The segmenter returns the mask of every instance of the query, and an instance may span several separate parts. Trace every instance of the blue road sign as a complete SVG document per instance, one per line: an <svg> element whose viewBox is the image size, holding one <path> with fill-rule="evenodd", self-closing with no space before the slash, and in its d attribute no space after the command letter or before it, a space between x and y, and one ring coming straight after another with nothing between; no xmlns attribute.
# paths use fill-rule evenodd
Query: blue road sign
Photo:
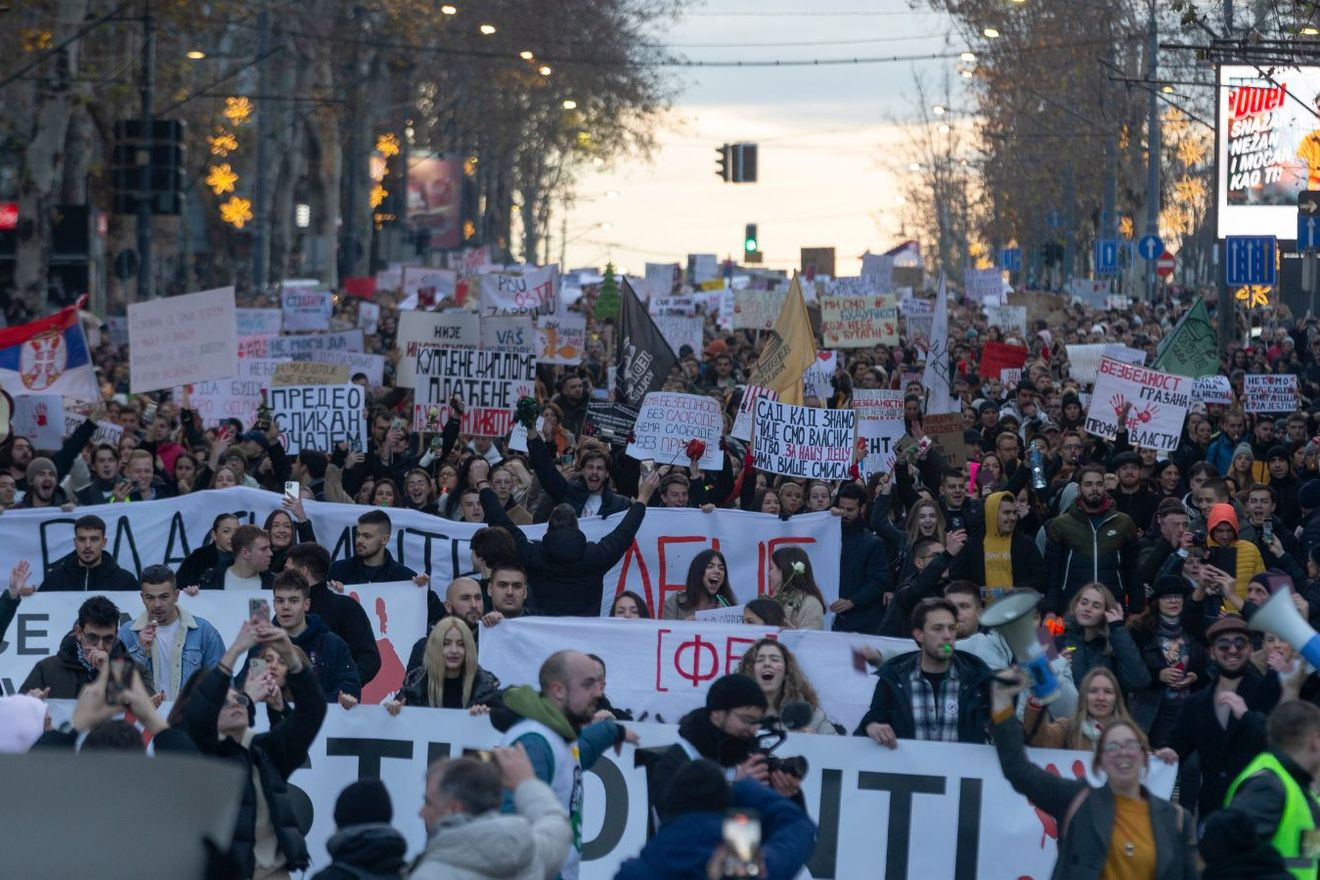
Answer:
<svg viewBox="0 0 1320 880"><path fill-rule="evenodd" d="M1276 281L1276 271L1277 239L1272 236L1229 236L1225 238L1226 259L1225 263L1226 283L1231 287L1250 285L1274 285Z"/></svg>
<svg viewBox="0 0 1320 880"><path fill-rule="evenodd" d="M1000 268L1006 271L1013 272L1017 272L1021 270L1021 249L1016 247L1011 248L1003 248L1000 253Z"/></svg>
<svg viewBox="0 0 1320 880"><path fill-rule="evenodd" d="M1064 214L1056 210L1050 210L1045 216L1046 227L1053 229L1060 229L1064 228L1065 222Z"/></svg>
<svg viewBox="0 0 1320 880"><path fill-rule="evenodd" d="M1320 218L1314 214L1308 215L1299 212L1298 217L1297 250L1302 251L1320 248Z"/></svg>
<svg viewBox="0 0 1320 880"><path fill-rule="evenodd" d="M1138 244L1138 252L1142 258L1148 261L1153 261L1163 254L1165 248L1161 239L1157 235L1149 234L1142 237Z"/></svg>
<svg viewBox="0 0 1320 880"><path fill-rule="evenodd" d="M1095 274L1100 275L1115 274L1119 269L1119 241L1115 239L1100 239L1095 242L1094 249L1094 256Z"/></svg>

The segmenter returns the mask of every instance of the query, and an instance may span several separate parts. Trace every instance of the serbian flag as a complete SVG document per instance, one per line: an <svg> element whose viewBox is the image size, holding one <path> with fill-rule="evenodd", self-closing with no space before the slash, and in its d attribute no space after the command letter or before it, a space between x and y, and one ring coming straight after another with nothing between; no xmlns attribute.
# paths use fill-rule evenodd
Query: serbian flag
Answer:
<svg viewBox="0 0 1320 880"><path fill-rule="evenodd" d="M99 402L100 394L88 346L78 314L78 306L70 306L48 317L15 327L0 329L0 387L13 396L36 394L59 394L78 401Z"/></svg>

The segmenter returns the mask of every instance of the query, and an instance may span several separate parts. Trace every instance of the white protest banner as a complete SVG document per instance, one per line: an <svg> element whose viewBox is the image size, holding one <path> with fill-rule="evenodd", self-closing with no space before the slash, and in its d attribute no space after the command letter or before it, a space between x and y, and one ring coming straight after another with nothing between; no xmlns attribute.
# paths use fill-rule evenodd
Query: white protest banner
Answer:
<svg viewBox="0 0 1320 880"><path fill-rule="evenodd" d="M803 372L803 392L805 397L815 397L824 402L833 392L831 381L839 366L838 352L821 350L817 352L817 359Z"/></svg>
<svg viewBox="0 0 1320 880"><path fill-rule="evenodd" d="M898 311L895 297L887 294L871 296L824 296L820 297L821 319L821 334L824 345L828 347L871 347L879 344L894 345L898 344Z"/></svg>
<svg viewBox="0 0 1320 880"><path fill-rule="evenodd" d="M262 401L262 390L272 384L276 368L287 361L251 358L245 358L238 362L234 377L194 384L189 399L192 409L198 413L203 427L216 427L226 419L239 419L245 426L253 424Z"/></svg>
<svg viewBox="0 0 1320 880"><path fill-rule="evenodd" d="M697 621L714 623L735 624L742 624L745 604L730 606L718 607L695 612L694 616Z"/></svg>
<svg viewBox="0 0 1320 880"><path fill-rule="evenodd" d="M865 475L892 472L896 455L898 442L906 432L904 417L904 404L905 392L900 390L868 389L854 389L852 397L853 408L857 415L857 436L866 441L866 452L860 466Z"/></svg>
<svg viewBox="0 0 1320 880"><path fill-rule="evenodd" d="M1120 343L1108 343L1104 345L1103 355L1122 362L1135 365L1144 365L1147 354L1144 350L1129 347Z"/></svg>
<svg viewBox="0 0 1320 880"><path fill-rule="evenodd" d="M1000 377L1002 385L1006 388L1015 387L1020 383L1022 377L1023 369L1005 367L1000 369Z"/></svg>
<svg viewBox="0 0 1320 880"><path fill-rule="evenodd" d="M495 351L526 355L534 355L538 353L536 335L532 318L525 316L480 317L480 350Z"/></svg>
<svg viewBox="0 0 1320 880"><path fill-rule="evenodd" d="M339 385L315 385L271 387L268 393L268 403L288 453L293 454L304 448L331 453L338 442L346 442L352 450L366 450L368 440L365 413L365 392L360 386L352 384Z"/></svg>
<svg viewBox="0 0 1320 880"><path fill-rule="evenodd" d="M1027 311L1025 306L988 305L984 307L988 325L1002 328L1007 333L1016 333L1025 337L1027 330Z"/></svg>
<svg viewBox="0 0 1320 880"><path fill-rule="evenodd" d="M772 330L782 308L786 294L781 292L753 290L734 290L733 295L733 305L732 326L735 330L743 328L768 331Z"/></svg>
<svg viewBox="0 0 1320 880"><path fill-rule="evenodd" d="M342 385L349 381L347 366L314 361L288 361L277 365L270 384L274 386L315 385Z"/></svg>
<svg viewBox="0 0 1320 880"><path fill-rule="evenodd" d="M234 288L227 287L186 295L128 304L130 391L136 394L212 379L225 378L232 374L237 342Z"/></svg>
<svg viewBox="0 0 1320 880"><path fill-rule="evenodd" d="M653 317L693 317L696 313L696 299L692 296L663 296L657 297L653 296L648 304L648 312Z"/></svg>
<svg viewBox="0 0 1320 880"><path fill-rule="evenodd" d="M283 328L286 332L307 331L328 331L330 327L330 318L333 311L333 294L327 290L294 289L284 291L281 296Z"/></svg>
<svg viewBox="0 0 1320 880"><path fill-rule="evenodd" d="M1112 441L1120 427L1120 417L1127 406L1126 425L1131 446L1167 451L1176 450L1191 400L1192 379L1125 363L1103 356L1084 427L1090 433Z"/></svg>
<svg viewBox="0 0 1320 880"><path fill-rule="evenodd" d="M347 368L349 379L358 374L365 374L371 388L383 387L385 355L350 351L318 352L313 359L320 363L340 365Z"/></svg>
<svg viewBox="0 0 1320 880"><path fill-rule="evenodd" d="M475 350L479 347L481 339L479 318L467 310L448 310L440 312L424 312L408 311L400 313L396 345L400 355L396 368L396 386L401 387L414 387L416 380L415 366L419 350L425 346Z"/></svg>
<svg viewBox="0 0 1320 880"><path fill-rule="evenodd" d="M758 398L763 397L773 400L778 400L779 396L777 391L754 385L747 385L745 389L733 426L730 432L730 436L738 440L749 441L755 420L756 402Z"/></svg>
<svg viewBox="0 0 1320 880"><path fill-rule="evenodd" d="M556 264L532 269L522 274L502 273L488 273L481 275L479 281L480 313L483 317L516 315L534 317L540 315L555 313L557 308L558 268Z"/></svg>
<svg viewBox="0 0 1320 880"><path fill-rule="evenodd" d="M1110 284L1109 280L1096 280L1073 278L1068 281L1068 292L1073 299L1084 304L1093 309L1102 310L1107 307Z"/></svg>
<svg viewBox="0 0 1320 880"><path fill-rule="evenodd" d="M1065 346L1069 369L1069 375L1083 385L1091 385L1095 383L1101 359L1104 355L1105 344L1069 344Z"/></svg>
<svg viewBox="0 0 1320 880"><path fill-rule="evenodd" d="M1218 375L1195 378L1192 393L1193 400L1208 404L1232 405L1234 399L1231 385L1227 376Z"/></svg>
<svg viewBox="0 0 1320 880"><path fill-rule="evenodd" d="M673 294L676 284L676 279L681 278L680 268L677 263L667 263L661 264L646 262L645 267L645 282L652 299L659 297L668 297Z"/></svg>
<svg viewBox="0 0 1320 880"><path fill-rule="evenodd" d="M677 354L684 345L690 346L695 356L701 359L703 350L703 319L699 317L656 316L651 319L672 351Z"/></svg>
<svg viewBox="0 0 1320 880"><path fill-rule="evenodd" d="M463 433L481 436L502 437L509 434L513 423L513 410L519 398L535 395L535 356L507 352L475 351L424 347L417 354L414 414L414 430L432 433L440 432L449 416L448 400L455 394L466 404L461 420Z"/></svg>
<svg viewBox="0 0 1320 880"><path fill-rule="evenodd" d="M434 308L441 300L455 297L457 284L457 271L421 266L405 266L400 269L399 287L404 296L404 301L400 303L401 310L427 309Z"/></svg>
<svg viewBox="0 0 1320 880"><path fill-rule="evenodd" d="M1296 374L1260 374L1248 373L1244 380L1245 410L1250 413L1266 413L1270 414L1295 412L1300 406L1300 396Z"/></svg>
<svg viewBox="0 0 1320 880"><path fill-rule="evenodd" d="M255 336L278 336L282 330L282 309L266 308L236 308L236 331L239 338Z"/></svg>
<svg viewBox="0 0 1320 880"><path fill-rule="evenodd" d="M20 395L13 398L13 405L11 429L14 436L26 438L36 450L59 450L63 444L65 421L64 398L58 394L40 394L36 395Z"/></svg>
<svg viewBox="0 0 1320 880"><path fill-rule="evenodd" d="M413 643L425 634L427 592L409 581L350 586L343 594L361 601L381 652L381 669L375 679L364 687L362 703L379 703L398 690ZM7 695L22 682L37 659L57 653L61 638L69 631L77 617L78 607L88 598L85 592L51 592L40 592L23 600L17 626L9 631L10 641L0 653L0 677ZM245 591L202 590L195 596L180 594L180 606L211 623L226 643L232 640L248 617L248 601L257 594ZM131 620L144 612L141 596L137 591L112 591L103 593ZM34 571L34 582L41 576ZM21 634L17 645L12 641Z"/></svg>
<svg viewBox="0 0 1320 880"><path fill-rule="evenodd" d="M649 392L644 396L633 431L633 438L626 450L627 456L641 461L652 460L659 464L688 465L687 445L693 440L701 441L705 446L699 461L701 469L718 470L722 466L723 454L720 445L724 422L719 402L710 396L667 392Z"/></svg>
<svg viewBox="0 0 1320 880"><path fill-rule="evenodd" d="M545 315L537 317L535 329L537 360L541 363L569 365L580 364L585 350L586 340L586 315L578 313L562 312L556 315Z"/></svg>
<svg viewBox="0 0 1320 880"><path fill-rule="evenodd" d="M967 303L973 303L985 305L998 305L1001 301L1003 284L1001 270L995 267L981 269L969 268L964 270L964 298Z"/></svg>
<svg viewBox="0 0 1320 880"><path fill-rule="evenodd" d="M364 334L360 328L344 331L294 336L269 337L265 339L264 353L251 356L280 359L308 359L323 352L344 351L362 352L364 345Z"/></svg>
<svg viewBox="0 0 1320 880"><path fill-rule="evenodd" d="M879 290L886 291L893 289L894 257L887 255L877 255L868 253L863 254L860 277L874 279Z"/></svg>
<svg viewBox="0 0 1320 880"><path fill-rule="evenodd" d="M856 418L855 411L822 409L791 405L762 398L757 401L754 451L756 468L765 472L825 481L848 480L852 457Z"/></svg>
<svg viewBox="0 0 1320 880"><path fill-rule="evenodd" d="M357 326L361 328L366 335L373 335L377 333L380 314L380 308L378 304L361 301L358 306Z"/></svg>

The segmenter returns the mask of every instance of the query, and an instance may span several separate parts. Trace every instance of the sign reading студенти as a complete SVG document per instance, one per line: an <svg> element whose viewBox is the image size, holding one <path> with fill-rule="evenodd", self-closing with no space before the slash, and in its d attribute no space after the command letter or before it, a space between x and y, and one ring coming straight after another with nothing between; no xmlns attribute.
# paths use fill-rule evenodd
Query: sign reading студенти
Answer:
<svg viewBox="0 0 1320 880"><path fill-rule="evenodd" d="M756 469L772 473L829 481L849 479L857 414L852 410L819 409L792 405L762 398L757 400L754 453Z"/></svg>
<svg viewBox="0 0 1320 880"><path fill-rule="evenodd" d="M1120 429L1127 428L1130 445L1165 451L1175 450L1179 443L1183 423L1192 400L1193 379L1125 363L1106 356L1102 357L1084 428L1096 436L1112 440Z"/></svg>

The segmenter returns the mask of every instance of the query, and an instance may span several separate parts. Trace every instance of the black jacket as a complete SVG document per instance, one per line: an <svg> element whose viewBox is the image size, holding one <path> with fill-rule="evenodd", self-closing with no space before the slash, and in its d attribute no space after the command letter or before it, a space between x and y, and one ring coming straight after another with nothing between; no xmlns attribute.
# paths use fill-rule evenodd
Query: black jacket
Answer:
<svg viewBox="0 0 1320 880"><path fill-rule="evenodd" d="M176 579L180 588L196 585L200 585L201 581L208 571L220 564L232 562L233 556L229 553L222 553L214 543L208 543L188 554L179 567L176 574Z"/></svg>
<svg viewBox="0 0 1320 880"><path fill-rule="evenodd" d="M1010 559L1014 586L1018 588L1029 588L1043 595L1045 591L1044 564L1035 541L1020 530L1015 530L1010 537ZM952 562L949 573L951 580L966 579L978 585L985 585L985 526L984 521L979 529L969 535L966 545Z"/></svg>
<svg viewBox="0 0 1320 880"><path fill-rule="evenodd" d="M1209 818L1201 844L1201 853L1207 865L1203 877L1218 880L1237 878L1244 880L1292 880L1280 853L1272 846L1272 838L1285 810L1286 792L1280 779L1272 772L1259 772L1244 780L1235 793L1230 804ZM1312 788L1312 777L1292 760L1280 752L1273 754L1305 793ZM1320 808L1313 799L1307 799L1313 823L1320 828Z"/></svg>
<svg viewBox="0 0 1320 880"><path fill-rule="evenodd" d="M306 842L298 827L288 788L287 778L307 761L309 748L318 733L326 713L326 703L310 665L297 674L289 674L286 683L292 693L293 710L274 724L268 732L255 735L247 748L228 738L218 739L217 722L229 689L229 677L216 666L203 675L185 709L185 726L202 753L237 763L244 771L244 792L229 852L248 878L253 875L255 866L255 828L257 812L256 792L252 780L252 768L257 770L279 848L291 871L301 870L309 864Z"/></svg>
<svg viewBox="0 0 1320 880"><path fill-rule="evenodd" d="M83 688L96 679L97 672L82 662L79 657L78 643L75 634L69 633L62 639L57 653L37 662L19 689L19 693L25 693L33 689L50 688L48 699L76 699ZM149 693L155 691L150 670L138 665L138 670Z"/></svg>
<svg viewBox="0 0 1320 880"><path fill-rule="evenodd" d="M533 432L528 433L528 455L534 471L545 493L556 503L567 503L573 506L576 513L581 516L585 504L591 494L581 481L568 482L559 471L548 448L540 437ZM619 495L606 485L601 488L601 502L599 515L604 516L628 510L631 503L630 499ZM494 522L487 516L487 522Z"/></svg>
<svg viewBox="0 0 1320 880"><path fill-rule="evenodd" d="M599 616L604 588L603 577L626 553L643 521L646 508L640 501L632 503L622 521L607 535L597 542L588 542L584 533L578 528L548 529L541 541L530 541L520 529L510 521L494 491L487 488L481 491L481 500L487 523L504 528L512 535L529 578L529 589L539 613L548 616Z"/></svg>
<svg viewBox="0 0 1320 880"><path fill-rule="evenodd" d="M860 519L854 524L841 523L841 556L839 576L839 597L854 602L854 608L836 615L832 628L836 631L877 634L884 612L883 596L891 589L889 564L884 544Z"/></svg>
<svg viewBox="0 0 1320 880"><path fill-rule="evenodd" d="M360 681L364 686L375 678L381 667L381 658L374 634L365 610L358 601L329 589L325 582L312 585L310 595L312 611L317 615L329 630L340 637L347 645L357 668Z"/></svg>
<svg viewBox="0 0 1320 880"><path fill-rule="evenodd" d="M410 568L394 560L389 550L384 550L385 561L381 566L371 567L364 564L359 556L355 555L332 563L327 577L328 581L337 581L345 585L372 583L385 583L410 580L418 574ZM427 589L427 620L428 628L445 615L445 610L435 590Z"/></svg>
<svg viewBox="0 0 1320 880"><path fill-rule="evenodd" d="M118 591L136 591L140 588L137 579L129 572L121 567L109 553L103 552L100 563L94 568L85 568L79 562L75 551L54 562L40 588L42 592L63 591L101 592Z"/></svg>
<svg viewBox="0 0 1320 880"><path fill-rule="evenodd" d="M351 653L346 643L329 629L317 614L309 613L306 617L306 630L291 639L310 659L319 684L328 702L335 702L341 692L361 699L361 682Z"/></svg>
<svg viewBox="0 0 1320 880"><path fill-rule="evenodd" d="M910 637L912 631L911 624L912 613L923 598L942 596L941 586L945 574L956 559L945 551L929 561L922 571L913 573L895 592L884 614L879 631L881 636Z"/></svg>
<svg viewBox="0 0 1320 880"><path fill-rule="evenodd" d="M1131 634L1123 624L1111 624L1108 628L1108 636L1097 636L1087 641L1084 628L1071 618L1066 618L1065 632L1055 638L1056 648L1062 653L1071 653L1070 664L1074 680L1079 683L1093 667L1102 666L1114 673L1124 693L1129 694L1150 686L1151 680L1149 671Z"/></svg>
<svg viewBox="0 0 1320 880"><path fill-rule="evenodd" d="M437 708L444 708L439 706L432 706L429 697L429 676L424 664L410 669L406 673L400 690L395 699L402 698L406 705ZM462 708L470 708L475 705L495 706L501 699L501 683L494 674L478 666L470 698Z"/></svg>
<svg viewBox="0 0 1320 880"><path fill-rule="evenodd" d="M854 735L866 736L865 728L872 723L889 724L898 739L916 739L916 724L912 705L911 676L921 656L920 650L897 656L885 662L875 674L878 678L870 707L859 723ZM955 649L952 662L959 676L958 707L958 742L963 743L984 744L987 740L987 730L990 718L988 692L992 672L986 664L974 655Z"/></svg>
<svg viewBox="0 0 1320 880"><path fill-rule="evenodd" d="M8 626L12 623L21 602L21 598L11 598L8 589L0 590L0 642L3 642Z"/></svg>
<svg viewBox="0 0 1320 880"><path fill-rule="evenodd" d="M326 844L332 864L313 875L311 880L382 880L403 877L406 864L407 843L400 833L387 824L358 824L339 829Z"/></svg>

